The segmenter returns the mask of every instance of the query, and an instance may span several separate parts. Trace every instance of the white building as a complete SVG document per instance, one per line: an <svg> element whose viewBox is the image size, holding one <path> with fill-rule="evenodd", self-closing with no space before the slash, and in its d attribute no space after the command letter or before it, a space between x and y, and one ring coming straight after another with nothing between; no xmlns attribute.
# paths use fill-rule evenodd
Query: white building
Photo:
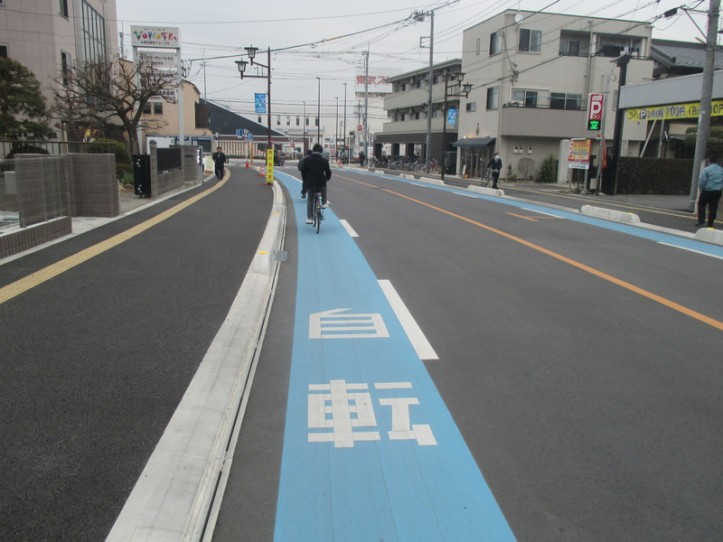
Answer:
<svg viewBox="0 0 723 542"><path fill-rule="evenodd" d="M508 10L464 31L462 65L465 81L473 84L473 90L463 103L458 132L458 172L474 177L479 176L493 152L499 152L504 165L503 176L513 175L517 178L535 178L546 156L560 156L561 140L572 138L598 138L598 132L587 131L587 93L603 93L606 97L604 135L610 151L614 131L615 105L620 70L614 61L626 50L632 57L627 69L627 84L652 80L654 63L650 58L652 27L647 23L547 13ZM645 138L645 123L625 122L621 156L637 155Z"/></svg>
<svg viewBox="0 0 723 542"><path fill-rule="evenodd" d="M91 61L111 57L118 52L116 5L116 0L0 0L0 56L5 56L20 62L33 72L43 88L47 103L51 103L51 94L49 90L54 84L53 80L61 76L65 68L73 63Z"/></svg>

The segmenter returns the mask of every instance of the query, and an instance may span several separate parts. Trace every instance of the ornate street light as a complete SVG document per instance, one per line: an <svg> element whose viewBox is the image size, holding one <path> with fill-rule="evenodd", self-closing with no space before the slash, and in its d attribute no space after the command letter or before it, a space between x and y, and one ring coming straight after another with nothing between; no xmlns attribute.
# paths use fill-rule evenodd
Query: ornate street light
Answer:
<svg viewBox="0 0 723 542"><path fill-rule="evenodd" d="M444 76L444 81L445 89L443 107L443 113L442 150L442 157L440 162L441 172L441 180L444 181L445 169L446 145L445 147L447 119L448 110L447 105L448 98L453 97L460 97L464 96L466 100L473 86L469 83L461 84L464 78L465 73L459 72L449 73L449 71L445 69ZM461 92L454 94L449 94L448 89L448 84L450 79L458 82ZM457 122L459 122L459 112L458 110L457 118Z"/></svg>
<svg viewBox="0 0 723 542"><path fill-rule="evenodd" d="M260 78L267 79L267 153L270 149L273 158L273 150L271 120L271 59L270 46L267 50L267 64L265 65L255 61L255 58L258 51L257 47L250 46L245 48L249 61L241 60L235 61L240 74L241 80L245 77L250 78ZM252 66L256 65L266 69L266 75L245 75L245 71L249 63Z"/></svg>

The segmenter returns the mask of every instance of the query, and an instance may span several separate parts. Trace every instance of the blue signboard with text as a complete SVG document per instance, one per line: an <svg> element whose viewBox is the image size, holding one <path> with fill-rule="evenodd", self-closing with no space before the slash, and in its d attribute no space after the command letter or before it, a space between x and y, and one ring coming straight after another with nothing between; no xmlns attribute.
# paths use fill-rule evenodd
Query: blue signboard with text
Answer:
<svg viewBox="0 0 723 542"><path fill-rule="evenodd" d="M455 108L450 108L447 112L447 125L450 126L456 126L457 124L457 109Z"/></svg>
<svg viewBox="0 0 723 542"><path fill-rule="evenodd" d="M266 93L255 93L255 113L260 114L266 113Z"/></svg>

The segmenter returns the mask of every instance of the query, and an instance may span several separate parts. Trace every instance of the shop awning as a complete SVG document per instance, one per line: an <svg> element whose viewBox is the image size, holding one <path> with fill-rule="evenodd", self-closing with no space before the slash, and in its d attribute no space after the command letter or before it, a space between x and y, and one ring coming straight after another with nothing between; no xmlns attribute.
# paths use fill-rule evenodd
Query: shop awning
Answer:
<svg viewBox="0 0 723 542"><path fill-rule="evenodd" d="M487 147L491 145L495 142L496 138L494 137L480 137L476 138L471 138L461 139L452 143L454 147L468 148L475 147Z"/></svg>

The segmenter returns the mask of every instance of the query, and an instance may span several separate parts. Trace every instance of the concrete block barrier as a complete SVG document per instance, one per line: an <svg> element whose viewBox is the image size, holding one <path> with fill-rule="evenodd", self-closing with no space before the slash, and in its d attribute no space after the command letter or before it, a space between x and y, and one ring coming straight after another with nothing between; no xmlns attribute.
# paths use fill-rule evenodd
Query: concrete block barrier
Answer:
<svg viewBox="0 0 723 542"><path fill-rule="evenodd" d="M587 205L583 205L580 210L581 214L588 216L629 224L635 224L640 223L640 219L637 214Z"/></svg>
<svg viewBox="0 0 723 542"><path fill-rule="evenodd" d="M496 189L478 186L476 185L470 185L466 188L470 191L479 193L485 195L491 196L504 197L505 195L504 191L500 189Z"/></svg>
<svg viewBox="0 0 723 542"><path fill-rule="evenodd" d="M720 245L723 245L723 230L717 230L713 228L701 228L697 230L695 236L696 240L712 243Z"/></svg>

